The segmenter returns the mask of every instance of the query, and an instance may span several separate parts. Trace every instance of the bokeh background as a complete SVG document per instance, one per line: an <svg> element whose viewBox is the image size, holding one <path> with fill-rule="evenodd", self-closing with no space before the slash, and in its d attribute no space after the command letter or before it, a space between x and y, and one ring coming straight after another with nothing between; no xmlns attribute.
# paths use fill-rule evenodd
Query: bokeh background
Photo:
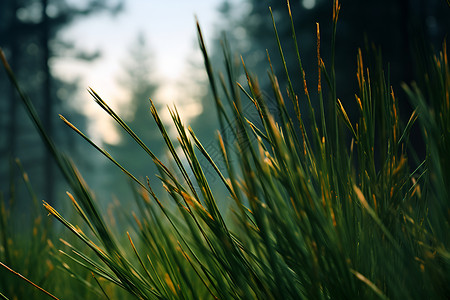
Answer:
<svg viewBox="0 0 450 300"><path fill-rule="evenodd" d="M155 102L168 127L172 129L166 107L176 105L185 123L190 124L213 157L218 156L214 135L218 127L215 110L197 41L195 15L200 22L214 66L218 72L224 67L220 41L226 37L237 60L242 56L249 70L258 78L262 90L270 101L270 89L266 74L268 67L266 49L269 53L282 87L286 87L268 7L272 7L291 76L300 78L291 37L286 1L234 0L157 1L151 0L1 0L0 5L0 44L19 81L37 108L48 132L60 147L70 155L103 206L118 202L126 208L133 205L132 187L125 175L68 128L58 119L60 113L108 151L126 168L142 180L148 175L151 185L160 193L164 192L156 177L151 159L117 127L91 99L86 89L91 87L124 118L150 148L165 161L165 146L150 115L148 97ZM389 73L390 81L400 101L401 110L406 118L412 111L400 88L401 83L414 81L416 73L415 56L430 45L438 50L450 27L446 0L342 0L336 46L337 93L344 105L353 103L356 84L356 55L358 47L367 53L380 48ZM16 92L2 69L0 73L0 181L1 201L7 202L12 198L18 199L26 215L29 199L14 160L20 159L38 197L60 208L68 202L64 193L67 187L22 107ZM321 51L325 64L330 63L330 45L332 5L330 0L290 0L301 54L311 89L316 85L316 21L321 24ZM302 86L295 86L297 93L302 94ZM420 141L416 141L418 152L420 156ZM351 108L346 111L354 117ZM18 226L27 224L18 220Z"/></svg>

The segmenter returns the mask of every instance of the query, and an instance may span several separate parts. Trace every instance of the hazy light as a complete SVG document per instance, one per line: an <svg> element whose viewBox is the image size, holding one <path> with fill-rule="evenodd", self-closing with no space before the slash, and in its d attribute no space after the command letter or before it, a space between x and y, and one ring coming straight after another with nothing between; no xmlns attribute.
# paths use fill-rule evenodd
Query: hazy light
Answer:
<svg viewBox="0 0 450 300"><path fill-rule="evenodd" d="M302 3L303 7L306 9L310 9L314 8L315 4L316 4L316 0L303 0Z"/></svg>
<svg viewBox="0 0 450 300"><path fill-rule="evenodd" d="M52 18L57 16L59 12L59 10L57 6L53 4L48 4L48 6L46 8L46 14L50 17Z"/></svg>
<svg viewBox="0 0 450 300"><path fill-rule="evenodd" d="M117 82L117 75L123 72L122 63L124 58L129 56L128 49L140 30L144 33L154 55L154 64L151 72L160 84L157 91L152 100L158 103L163 103L161 114L163 118L167 110L164 104L176 104L186 119L191 119L202 110L196 105L188 105L192 100L187 101L185 94L179 83L182 77L190 78L194 75L183 73L188 57L191 58L193 43L197 42L194 13L198 17L207 42L214 32L213 25L216 19L216 6L221 0L209 1L205 0L185 1L177 0L175 6L156 1L140 0L142 1L128 1L125 11L113 18L107 14L99 14L77 20L69 27L64 29L60 34L60 38L73 43L77 49L82 49L88 52L101 51L101 56L94 61L86 62L79 61L69 58L55 60L53 72L67 81L78 81L83 88L92 87L109 105L120 104L123 99L128 99L127 94ZM111 143L116 143L118 136L110 122L112 122L100 108L96 106L84 88L81 93L75 97L76 105L94 121L90 125L90 132L97 132L99 138ZM82 3L78 0L68 0L74 4Z"/></svg>
<svg viewBox="0 0 450 300"><path fill-rule="evenodd" d="M18 9L16 15L18 19L25 22L29 22L38 23L41 21L42 17L42 6L40 2L35 2L30 5Z"/></svg>

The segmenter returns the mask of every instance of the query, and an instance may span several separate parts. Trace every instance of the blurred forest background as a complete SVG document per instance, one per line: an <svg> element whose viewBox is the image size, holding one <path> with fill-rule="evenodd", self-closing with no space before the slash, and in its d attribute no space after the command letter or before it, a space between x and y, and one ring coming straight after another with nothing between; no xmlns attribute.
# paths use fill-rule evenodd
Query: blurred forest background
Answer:
<svg viewBox="0 0 450 300"><path fill-rule="evenodd" d="M37 108L48 133L73 159L88 183L96 193L101 203L111 203L113 199L120 199L121 204L132 203L132 190L123 173L103 158L90 146L59 121L58 114L62 114L84 132L88 129L90 120L83 112L74 95L86 87L75 81L67 82L52 73L52 59L66 57L91 63L103 54L99 51L89 51L77 48L70 42L70 38L61 39L59 33L74 22L95 14L106 13L113 17L121 12L130 0L90 0L76 7L65 0L1 0L0 5L0 44L20 82ZM422 51L429 51L428 46L439 48L450 27L449 8L445 0L343 0L338 26L336 49L337 93L343 104L353 102L356 84L356 55L358 47L370 52L373 47L381 49L384 60L390 71L390 79L405 117L410 115L411 109L401 90L400 83L414 81L417 63L415 56ZM282 89L286 86L268 7L272 8L291 76L299 76L287 15L286 1L235 0L222 2L217 7L217 20L214 30L215 38L207 43L216 71L220 71L224 64L220 42L225 34L238 63L241 54L250 72L258 77L264 96L270 99L267 73L268 67L266 49L269 53ZM18 206L25 209L29 200L14 161L15 157L20 159L39 198L44 199L58 208L67 188L21 105L16 92L2 70L0 77L0 190L5 204L13 197L19 200ZM164 157L164 145L149 112L148 98L152 98L162 110L167 103L161 103L154 97L161 83L151 71L155 59L150 45L159 41L147 41L143 33L135 32L135 42L127 46L130 52L124 59L121 74L110 74L117 78L117 84L127 91L128 99L118 111L156 155ZM329 63L332 6L330 0L292 0L291 4L300 50L309 86L316 86L316 22L320 22L321 40L321 51L325 64ZM213 158L218 158L214 132L218 129L215 109L201 60L193 54L178 86L180 99L174 99L182 113L184 99L194 99L197 106L196 115L190 116L189 122ZM159 187L150 158L125 136L120 136L117 142L101 145L138 178L150 177L152 186ZM294 86L298 95L303 96L302 86ZM417 140L418 154L423 153Z"/></svg>

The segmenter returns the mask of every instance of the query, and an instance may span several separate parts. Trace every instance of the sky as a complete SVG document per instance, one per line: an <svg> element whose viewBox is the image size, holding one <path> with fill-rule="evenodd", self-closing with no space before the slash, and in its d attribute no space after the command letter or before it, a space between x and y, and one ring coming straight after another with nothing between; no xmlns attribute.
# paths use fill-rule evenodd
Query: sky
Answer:
<svg viewBox="0 0 450 300"><path fill-rule="evenodd" d="M125 0L125 10L114 17L106 13L97 14L90 17L77 20L72 25L60 33L62 38L75 44L78 48L93 52L97 50L101 51L102 56L93 62L88 63L73 59L67 58L56 59L52 64L52 68L57 75L69 81L79 79L83 89L74 101L74 105L83 110L93 121L90 133L98 140L103 139L109 142L117 142L117 137L105 113L98 107L91 100L86 88L91 87L114 108L126 98L126 93L120 87L117 81L130 47L137 38L139 32L143 33L154 57L155 68L153 76L163 85L153 100L169 104L176 103L177 93L177 82L183 74L187 57L194 52L198 52L195 22L196 15L207 40L211 38L214 32L214 24L217 17L217 8L222 0L171 0L167 1L153 0ZM186 110L186 116L193 116L195 113Z"/></svg>

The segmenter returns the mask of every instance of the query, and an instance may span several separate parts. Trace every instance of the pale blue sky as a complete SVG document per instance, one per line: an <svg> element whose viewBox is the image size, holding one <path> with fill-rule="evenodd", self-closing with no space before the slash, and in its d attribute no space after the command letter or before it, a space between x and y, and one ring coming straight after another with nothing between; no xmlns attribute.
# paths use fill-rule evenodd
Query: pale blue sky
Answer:
<svg viewBox="0 0 450 300"><path fill-rule="evenodd" d="M87 19L80 19L62 33L62 37L73 42L80 48L90 50L100 49L103 57L90 64L68 59L57 59L52 64L55 73L69 80L79 77L83 87L92 87L106 100L114 107L115 103L122 101L126 96L117 83L117 76L120 72L128 50L140 31L144 33L154 55L155 67L154 76L164 83L156 100L161 102L172 103L176 101L177 87L176 82L182 73L187 56L191 54L196 45L195 15L197 16L207 39L214 33L214 24L217 17L216 9L222 0L194 0L190 1L176 0L163 1L159 0L127 0L125 11L115 17L105 14L96 15ZM98 128L105 139L114 139L114 134L104 134L112 131L105 119L105 114L91 102L88 93L83 91L76 100L77 105L82 105L86 113L95 120L94 126Z"/></svg>

